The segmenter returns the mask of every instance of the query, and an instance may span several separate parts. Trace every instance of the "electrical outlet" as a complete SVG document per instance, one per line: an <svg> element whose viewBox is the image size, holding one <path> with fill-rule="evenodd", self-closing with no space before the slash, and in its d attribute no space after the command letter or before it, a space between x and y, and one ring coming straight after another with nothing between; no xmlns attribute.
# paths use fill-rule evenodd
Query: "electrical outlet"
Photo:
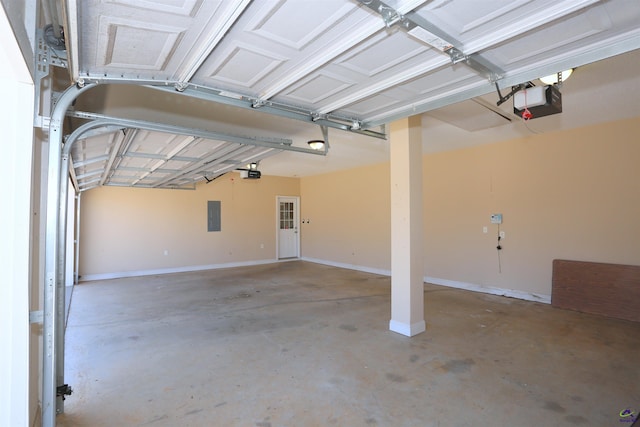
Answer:
<svg viewBox="0 0 640 427"><path fill-rule="evenodd" d="M505 233L504 231L500 231L499 234L500 238L503 239L505 238Z"/></svg>

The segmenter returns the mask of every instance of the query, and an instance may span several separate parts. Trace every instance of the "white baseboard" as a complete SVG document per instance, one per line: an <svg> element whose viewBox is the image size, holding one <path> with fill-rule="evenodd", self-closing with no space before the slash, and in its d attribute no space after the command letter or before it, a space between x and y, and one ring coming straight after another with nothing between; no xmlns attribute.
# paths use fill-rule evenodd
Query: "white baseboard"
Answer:
<svg viewBox="0 0 640 427"><path fill-rule="evenodd" d="M531 293L523 291L499 288L486 286L470 283L437 278L433 277L425 276L423 280L427 283L460 289L489 294L503 296L530 301L551 304L551 296L542 294Z"/></svg>
<svg viewBox="0 0 640 427"><path fill-rule="evenodd" d="M82 275L79 281L81 282L153 275L179 273L238 267L252 266L300 260L330 266L386 276L391 276L391 270L375 268L308 257L278 260L271 259L217 264L146 270ZM550 304L551 300L551 295L538 294L515 290L492 287L440 278L424 276L424 282L442 286L507 297ZM406 324L401 330L411 331L414 326Z"/></svg>
<svg viewBox="0 0 640 427"><path fill-rule="evenodd" d="M302 257L301 260L324 265L353 270L369 273L382 275L387 276L391 276L391 270L380 269L357 265L337 262L326 260L314 258L306 257Z"/></svg>
<svg viewBox="0 0 640 427"><path fill-rule="evenodd" d="M470 283L437 278L426 276L422 279L427 283L454 288L489 294L509 297L519 299L550 304L552 296L548 295L531 293L523 291L486 286ZM391 276L391 270L380 269L320 259L307 257L300 258L305 261L342 268L354 270L387 276Z"/></svg>
<svg viewBox="0 0 640 427"><path fill-rule="evenodd" d="M274 263L294 261L300 259L288 259L284 260L269 259L265 260L248 261L228 263L205 265L159 269L106 273L81 275L79 282L83 282L99 280L105 280L130 277L135 277L152 275L188 272L238 267L252 266L270 264Z"/></svg>

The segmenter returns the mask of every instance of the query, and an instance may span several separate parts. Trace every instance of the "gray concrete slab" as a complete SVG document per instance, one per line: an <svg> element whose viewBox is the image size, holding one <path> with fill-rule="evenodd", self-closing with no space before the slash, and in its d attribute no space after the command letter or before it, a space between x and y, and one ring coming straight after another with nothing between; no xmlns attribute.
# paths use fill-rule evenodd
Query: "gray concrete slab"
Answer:
<svg viewBox="0 0 640 427"><path fill-rule="evenodd" d="M626 407L640 413L640 324L561 310L541 304L429 285L425 287L426 332L410 339L387 330L390 314L390 278L297 261L262 266L94 282L75 286L67 333L67 381L75 390L65 403L66 413L58 417L58 426L251 426L262 427L289 426L612 426L629 425L619 415Z"/></svg>

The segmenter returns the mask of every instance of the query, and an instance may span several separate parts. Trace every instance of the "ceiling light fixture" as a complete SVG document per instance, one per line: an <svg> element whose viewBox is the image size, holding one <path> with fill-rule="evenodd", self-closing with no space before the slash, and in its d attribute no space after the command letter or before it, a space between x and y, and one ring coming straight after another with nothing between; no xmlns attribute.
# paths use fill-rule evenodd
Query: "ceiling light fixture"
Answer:
<svg viewBox="0 0 640 427"><path fill-rule="evenodd" d="M320 150L324 149L325 145L325 142L322 140L311 140L309 142L308 140L308 144L312 150Z"/></svg>
<svg viewBox="0 0 640 427"><path fill-rule="evenodd" d="M558 84L559 80L558 78L558 74L562 75L561 76L561 81L563 82L567 80L571 75L573 71L573 69L569 69L564 71L553 74L548 76L542 77L539 80L543 83L547 85L549 85Z"/></svg>

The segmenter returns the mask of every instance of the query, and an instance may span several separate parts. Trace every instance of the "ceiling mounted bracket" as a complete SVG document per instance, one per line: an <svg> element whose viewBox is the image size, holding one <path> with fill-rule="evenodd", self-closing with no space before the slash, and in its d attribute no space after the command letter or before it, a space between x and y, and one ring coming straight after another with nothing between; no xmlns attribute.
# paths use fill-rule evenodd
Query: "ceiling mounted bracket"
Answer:
<svg viewBox="0 0 640 427"><path fill-rule="evenodd" d="M462 43L450 35L434 25L415 12L411 12L405 16L407 23L405 26L410 35L449 55L452 64L463 63L487 79L490 83L494 83L499 80L504 76L504 71L494 64L486 60L480 55L476 53L466 54L462 47Z"/></svg>
<svg viewBox="0 0 640 427"><path fill-rule="evenodd" d="M488 79L490 83L495 83L503 77L503 72L478 55L467 55L455 47L452 47L445 52L450 56L452 64L463 63Z"/></svg>
<svg viewBox="0 0 640 427"><path fill-rule="evenodd" d="M493 83L501 79L504 74L503 70L487 61L478 54L465 54L462 48L462 43L447 33L418 14L414 10L403 15L387 4L378 0L359 0L363 5L380 14L387 27L398 23L406 30L408 34L418 39L436 49L450 56L452 64L463 63L489 80L489 82Z"/></svg>
<svg viewBox="0 0 640 427"><path fill-rule="evenodd" d="M378 7L378 11L380 14L384 22L386 27L389 28L397 23L401 22L405 18L394 9L382 3L380 3Z"/></svg>
<svg viewBox="0 0 640 427"><path fill-rule="evenodd" d="M329 140L328 127L325 125L321 125L320 127L323 135L323 139L325 143L324 150L325 154L328 153L329 149Z"/></svg>
<svg viewBox="0 0 640 427"><path fill-rule="evenodd" d="M324 114L317 113L313 112L315 113L311 113L311 119L313 122L317 122L321 120L325 121L327 120L327 116ZM327 127L322 125L321 125L321 127Z"/></svg>
<svg viewBox="0 0 640 427"><path fill-rule="evenodd" d="M359 0L362 4L380 15L386 27L389 28L396 24L404 21L404 16L395 9L389 5L381 1L377 0Z"/></svg>
<svg viewBox="0 0 640 427"><path fill-rule="evenodd" d="M521 90L527 89L534 86L533 83L529 82L513 86L510 92L504 96L501 94L499 86L496 81L495 85L497 93L498 93L499 99L495 105L499 106L508 100L514 95Z"/></svg>
<svg viewBox="0 0 640 427"><path fill-rule="evenodd" d="M267 105L267 102L263 100L257 99L255 99L251 101L251 107L257 109Z"/></svg>
<svg viewBox="0 0 640 427"><path fill-rule="evenodd" d="M174 84L175 90L179 92L184 92L187 88L189 85L189 83L185 82L178 82Z"/></svg>

